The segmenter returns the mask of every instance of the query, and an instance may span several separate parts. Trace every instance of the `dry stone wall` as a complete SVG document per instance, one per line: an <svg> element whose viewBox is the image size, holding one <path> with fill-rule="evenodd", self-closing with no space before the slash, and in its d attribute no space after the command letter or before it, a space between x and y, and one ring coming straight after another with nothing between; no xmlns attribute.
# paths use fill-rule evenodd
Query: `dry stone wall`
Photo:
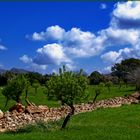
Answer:
<svg viewBox="0 0 140 140"><path fill-rule="evenodd" d="M28 106L25 108L21 105L17 104L16 106L12 107L14 108L9 111L3 113L0 109L0 132L3 132L9 130L15 130L18 128L31 123L35 123L38 121L42 121L46 122L51 121L55 121L60 119L66 116L70 110L70 108L66 106L63 106L59 108L48 108L48 107L43 105L37 106ZM139 103L140 93L135 93L131 95L126 97L117 97L110 99L103 100L94 102L95 103L84 103L77 105L75 105L75 114L79 114L79 113L92 111L99 108L118 107L119 107L124 104L128 104ZM20 106L21 108L18 107ZM17 106L17 109L16 107Z"/></svg>

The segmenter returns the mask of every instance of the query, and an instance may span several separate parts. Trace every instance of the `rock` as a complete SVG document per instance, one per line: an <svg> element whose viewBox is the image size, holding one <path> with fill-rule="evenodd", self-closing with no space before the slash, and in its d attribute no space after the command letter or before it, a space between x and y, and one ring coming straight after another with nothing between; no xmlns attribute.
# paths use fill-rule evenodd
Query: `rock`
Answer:
<svg viewBox="0 0 140 140"><path fill-rule="evenodd" d="M0 132L6 132L6 129L0 129Z"/></svg>
<svg viewBox="0 0 140 140"><path fill-rule="evenodd" d="M10 112L15 111L15 110L19 113L24 112L25 108L22 104L18 103L16 104L9 109Z"/></svg>
<svg viewBox="0 0 140 140"><path fill-rule="evenodd" d="M131 95L131 96L139 100L140 100L140 93L138 92L135 93Z"/></svg>
<svg viewBox="0 0 140 140"><path fill-rule="evenodd" d="M48 107L44 105L39 105L38 107L41 111L42 109L42 113L44 110L44 112L49 110L49 107Z"/></svg>
<svg viewBox="0 0 140 140"><path fill-rule="evenodd" d="M63 106L59 108L48 108L47 106L43 105L36 106L34 105L27 106L25 110L21 104L16 104L9 110L13 112L10 112L8 111L4 113L1 111L0 110L0 114L2 117L0 120L0 132L2 132L6 130L10 130L14 131L18 128L30 123L35 123L41 120L46 122L58 120L65 117L70 111L71 110L70 107L66 106ZM139 93L135 93L126 97L116 97L112 99L107 99L99 101L97 101L94 103L84 103L76 105L74 105L75 109L75 114L78 114L83 112L87 112L98 109L99 108L115 107L119 107L124 104L126 104L139 103L139 99L137 99L140 95Z"/></svg>
<svg viewBox="0 0 140 140"><path fill-rule="evenodd" d="M38 106L34 106L30 105L32 106L27 106L25 110L25 113L35 114L36 113L42 113L43 112L42 109L41 110Z"/></svg>
<svg viewBox="0 0 140 140"><path fill-rule="evenodd" d="M111 108L118 107L119 107L123 104L118 104L110 106Z"/></svg>
<svg viewBox="0 0 140 140"><path fill-rule="evenodd" d="M0 119L4 117L4 113L0 110Z"/></svg>

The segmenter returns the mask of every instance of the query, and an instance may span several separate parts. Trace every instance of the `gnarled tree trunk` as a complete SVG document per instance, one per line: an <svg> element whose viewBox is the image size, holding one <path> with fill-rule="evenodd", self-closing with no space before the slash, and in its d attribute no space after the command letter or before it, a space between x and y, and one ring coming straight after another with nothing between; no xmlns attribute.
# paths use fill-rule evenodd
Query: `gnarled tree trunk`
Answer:
<svg viewBox="0 0 140 140"><path fill-rule="evenodd" d="M25 99L25 100L27 104L27 105L31 106L32 104L34 107L34 104L29 101L28 96L28 90L24 91L26 92Z"/></svg>
<svg viewBox="0 0 140 140"><path fill-rule="evenodd" d="M101 93L96 93L96 94L93 100L93 104L95 102L97 98L100 94Z"/></svg>
<svg viewBox="0 0 140 140"><path fill-rule="evenodd" d="M64 129L66 126L72 115L73 116L74 115L75 107L73 105L74 104L69 105L71 109L71 113L70 111L64 120L63 124L62 125L61 129Z"/></svg>
<svg viewBox="0 0 140 140"><path fill-rule="evenodd" d="M7 98L5 103L5 107L7 107L7 106L9 99Z"/></svg>
<svg viewBox="0 0 140 140"><path fill-rule="evenodd" d="M22 104L22 102L21 97L17 97L16 101L17 103Z"/></svg>

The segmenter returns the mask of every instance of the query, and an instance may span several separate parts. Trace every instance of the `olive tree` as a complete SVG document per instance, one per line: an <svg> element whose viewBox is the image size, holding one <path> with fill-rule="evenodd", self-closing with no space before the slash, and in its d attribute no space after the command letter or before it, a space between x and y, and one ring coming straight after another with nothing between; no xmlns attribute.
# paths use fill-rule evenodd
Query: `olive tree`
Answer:
<svg viewBox="0 0 140 140"><path fill-rule="evenodd" d="M64 120L64 121L61 128L65 128L67 124L70 119L71 116L74 115L75 110L74 103L76 103L80 101L86 97L86 93L85 91L87 87L87 79L86 77L82 75L82 71L78 72L80 73L75 73L70 71L66 71L65 65L64 67L59 69L59 74L55 74L53 77L52 76L48 82L47 80L46 87L46 92L49 99L59 100L64 105L68 105L71 109L71 110L68 114Z"/></svg>
<svg viewBox="0 0 140 140"><path fill-rule="evenodd" d="M136 90L139 91L140 91L140 68L137 68L137 69L133 71L130 75L132 80L133 80L136 87Z"/></svg>
<svg viewBox="0 0 140 140"><path fill-rule="evenodd" d="M136 87L136 90L140 91L140 69L137 69L134 73L135 83Z"/></svg>
<svg viewBox="0 0 140 140"><path fill-rule="evenodd" d="M109 81L105 83L105 85L107 88L110 93L110 89L113 84L111 81Z"/></svg>
<svg viewBox="0 0 140 140"><path fill-rule="evenodd" d="M7 86L5 86L2 92L2 93L6 98L6 103L5 105L6 107L9 100L13 100L17 102L17 103L21 103L21 96L25 88L26 82L26 80L24 76L22 75L20 75L14 78L10 81L8 82Z"/></svg>
<svg viewBox="0 0 140 140"><path fill-rule="evenodd" d="M95 88L95 96L93 100L93 104L95 102L98 96L102 93L103 89L103 87L106 85L102 82L97 86Z"/></svg>
<svg viewBox="0 0 140 140"><path fill-rule="evenodd" d="M32 85L32 86L35 90L35 94L37 94L37 90L40 85L38 81L36 79L35 81Z"/></svg>

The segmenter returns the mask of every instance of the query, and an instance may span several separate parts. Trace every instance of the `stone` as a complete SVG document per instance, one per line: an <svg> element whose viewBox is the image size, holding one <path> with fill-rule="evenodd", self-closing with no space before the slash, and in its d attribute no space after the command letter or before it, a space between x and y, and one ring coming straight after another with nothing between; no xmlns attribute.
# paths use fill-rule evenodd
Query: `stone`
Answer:
<svg viewBox="0 0 140 140"><path fill-rule="evenodd" d="M131 95L131 96L139 100L140 100L140 93L138 92L134 93Z"/></svg>
<svg viewBox="0 0 140 140"><path fill-rule="evenodd" d="M22 104L18 103L17 103L8 110L11 112L16 110L18 113L24 112L25 108Z"/></svg>
<svg viewBox="0 0 140 140"><path fill-rule="evenodd" d="M110 106L111 108L118 107L122 106L122 104L118 104Z"/></svg>
<svg viewBox="0 0 140 140"><path fill-rule="evenodd" d="M37 106L30 105L25 108L25 113L35 114L36 113L42 113L43 111Z"/></svg>
<svg viewBox="0 0 140 140"><path fill-rule="evenodd" d="M2 112L4 114L2 118L1 120L0 118L0 132L2 132L6 130L10 130L14 131L19 127L21 127L29 123L35 123L41 120L46 122L58 120L65 117L70 111L71 110L70 107L66 106L63 106L59 108L48 108L47 106L43 105L36 106L34 105L27 106L24 112L23 111L24 107L21 107L21 105L17 105L17 104L11 109L9 110L13 112L10 112L8 111L4 113ZM84 103L76 105L74 105L75 109L75 114L78 114L83 112L87 112L98 109L99 108L115 107L119 107L124 104L126 104L139 103L139 99L136 98L140 96L139 92L125 97L116 97L112 99L108 99L99 101L97 101L94 103Z"/></svg>
<svg viewBox="0 0 140 140"><path fill-rule="evenodd" d="M0 110L0 119L4 117L4 113Z"/></svg>
<svg viewBox="0 0 140 140"><path fill-rule="evenodd" d="M44 112L49 110L49 107L48 107L44 105L39 105L38 108L43 111L44 111Z"/></svg>

